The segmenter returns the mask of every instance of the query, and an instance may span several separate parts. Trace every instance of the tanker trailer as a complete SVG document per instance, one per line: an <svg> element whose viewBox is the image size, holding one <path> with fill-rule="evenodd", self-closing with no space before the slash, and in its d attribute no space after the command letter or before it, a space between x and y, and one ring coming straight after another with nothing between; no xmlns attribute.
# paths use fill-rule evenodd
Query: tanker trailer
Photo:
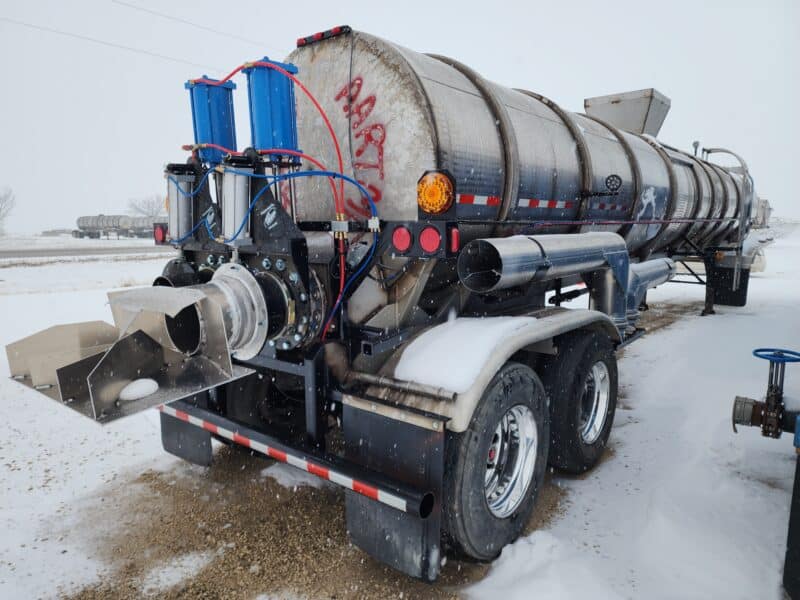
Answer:
<svg viewBox="0 0 800 600"><path fill-rule="evenodd" d="M707 262L709 300L743 304L749 271L740 243L749 226L753 187L745 162L733 170L670 147L654 139L670 102L653 90L588 100L585 114L569 113L539 94L496 86L454 59L420 54L367 34L340 27L301 39L285 64L264 58L243 64L224 79L197 78L187 81L195 139L187 161L167 165L168 225L155 224L155 237L180 249L151 287L109 293L114 325L98 321L53 327L7 346L12 376L102 424L153 406L159 409L164 450L200 466L212 463L212 437L294 466L345 488L347 528L355 545L392 567L429 582L437 577L445 550L488 561L519 536L534 510L547 465L574 474L591 469L605 451L617 402L617 350L644 333L637 321L648 289L673 277L676 260L697 257ZM250 143L240 151L233 116L234 78L245 81L250 113ZM586 294L588 308L566 308L565 303Z"/></svg>
<svg viewBox="0 0 800 600"><path fill-rule="evenodd" d="M73 237L81 238L86 237L98 239L104 235L108 238L113 231L119 237L120 232L125 232L128 228L131 218L124 215L104 215L85 216L79 217L76 222L77 229L73 231Z"/></svg>

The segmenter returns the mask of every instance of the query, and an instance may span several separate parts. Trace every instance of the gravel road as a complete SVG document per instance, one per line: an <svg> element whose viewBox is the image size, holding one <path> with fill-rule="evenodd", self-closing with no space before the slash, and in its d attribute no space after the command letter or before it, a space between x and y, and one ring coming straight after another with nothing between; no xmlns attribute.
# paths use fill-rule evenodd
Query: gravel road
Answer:
<svg viewBox="0 0 800 600"><path fill-rule="evenodd" d="M466 586L484 577L490 566L448 558L439 581L431 585L409 578L373 560L349 542L345 525L343 492L335 486L287 488L261 472L275 462L226 446L216 453L214 465L207 469L184 464L170 472L150 471L119 479L86 503L84 526L87 532L103 531L86 539L95 556L110 566L108 575L100 583L81 590L72 598L88 600L112 598L138 598L149 595L165 598L457 598ZM545 526L565 510L571 499L558 483L566 477L550 474L526 534ZM701 302L678 306L658 304L645 314L644 323L655 330L670 324L683 314L701 310ZM168 574L189 557L198 562L190 573L171 581ZM603 460L614 460L613 439ZM621 389L620 410L627 410Z"/></svg>

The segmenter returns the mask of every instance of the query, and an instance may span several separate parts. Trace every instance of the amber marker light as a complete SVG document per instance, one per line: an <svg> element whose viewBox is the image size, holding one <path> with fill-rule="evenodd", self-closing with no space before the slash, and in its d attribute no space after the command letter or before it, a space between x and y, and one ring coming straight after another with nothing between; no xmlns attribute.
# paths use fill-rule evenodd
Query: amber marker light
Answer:
<svg viewBox="0 0 800 600"><path fill-rule="evenodd" d="M454 187L451 179L446 174L438 172L428 172L419 180L417 188L417 199L420 209L425 212L431 214L441 214L445 212L452 206L454 199Z"/></svg>

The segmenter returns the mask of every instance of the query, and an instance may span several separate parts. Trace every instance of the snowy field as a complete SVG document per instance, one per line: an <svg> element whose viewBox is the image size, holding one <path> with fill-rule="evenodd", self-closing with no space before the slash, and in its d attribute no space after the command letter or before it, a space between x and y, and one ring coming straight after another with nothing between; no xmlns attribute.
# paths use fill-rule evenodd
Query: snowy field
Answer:
<svg viewBox="0 0 800 600"><path fill-rule="evenodd" d="M34 249L66 248L75 249L93 249L114 247L119 245L153 247L153 240L149 238L124 238L118 239L113 236L109 239L105 238L100 239L74 238L70 235L62 234L54 236L30 235L12 235L0 237L0 251L19 248Z"/></svg>
<svg viewBox="0 0 800 600"><path fill-rule="evenodd" d="M607 458L591 473L581 478L552 477L551 482L560 489L558 506L545 525L512 545L473 583L443 591L473 598L592 598L782 598L780 586L794 458L790 437L766 441L755 428L732 433L730 417L734 395L760 397L765 389L768 363L751 358L750 350L761 345L800 349L800 229L787 230L767 250L767 270L751 278L749 304L743 308L718 307L716 316L700 318L694 308L703 299L703 287L667 284L650 294L649 302L692 307L688 315L630 345L620 363L622 396ZM116 564L97 548L121 526L130 527L131 540L144 521L160 518L145 510L135 514L120 508L120 498L143 490L142 471L164 474L168 489L187 477L204 478L204 470L184 465L161 451L157 413L151 411L101 427L8 379L6 360L0 362L0 598L56 597L115 576ZM143 261L76 263L0 268L0 345L56 323L111 317L104 298L107 288L149 284L165 263L165 257ZM186 549L135 579L130 597L171 593L225 555L246 554L245 544L218 543L235 525L224 523L205 549ZM306 477L261 463L254 472L241 472L257 487L290 502L276 518L288 519L304 493L331 494L308 486ZM405 591L406 581L368 564L348 574L354 579L392 577L401 582L393 593L408 598L443 592L438 586ZM259 589L235 597L301 597L313 594L287 587ZM800 400L800 366L787 368L787 397ZM249 557L241 577L259 576L257 560ZM168 535L178 522L166 519L156 525ZM353 595L370 595L356 585ZM319 554L307 558L310 564L322 559ZM313 519L319 507L300 519Z"/></svg>

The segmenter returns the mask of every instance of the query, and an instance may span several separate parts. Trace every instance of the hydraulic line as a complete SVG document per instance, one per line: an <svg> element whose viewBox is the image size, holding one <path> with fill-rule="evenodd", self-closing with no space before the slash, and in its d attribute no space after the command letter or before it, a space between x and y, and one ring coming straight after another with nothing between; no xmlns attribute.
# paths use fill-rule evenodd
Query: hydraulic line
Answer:
<svg viewBox="0 0 800 600"><path fill-rule="evenodd" d="M329 315L322 332L322 340L326 338L329 329L335 315L340 306L344 296L349 288L359 277L362 273L371 263L377 248L378 242L378 234L374 232L373 239L373 243L367 255L362 261L361 265L342 287L338 297Z"/></svg>
<svg viewBox="0 0 800 600"><path fill-rule="evenodd" d="M331 123L326 113L315 97L305 86L301 81L288 71L277 65L269 62L260 61L248 62L237 67L222 79L217 81L201 78L192 81L195 83L202 83L215 86L221 85L225 83L242 70L254 66L268 68L276 71L288 78L307 96L321 116L333 142L337 158L339 173L343 175L343 160L340 145ZM344 213L343 204L337 205L337 216ZM344 198L344 185L342 181L339 192L340 198Z"/></svg>
<svg viewBox="0 0 800 600"><path fill-rule="evenodd" d="M328 171L327 167L316 159L304 153L298 151L286 149L272 149L260 149L256 150L258 154L262 155L277 154L284 154L297 157L306 160L323 171ZM242 156L243 152L234 150L212 143L201 143L203 144L183 145L181 148L187 151L193 151L199 148L210 148L218 150L234 156ZM331 189L334 200L334 205L337 206L337 193L333 178L329 177L328 179L331 185Z"/></svg>
<svg viewBox="0 0 800 600"><path fill-rule="evenodd" d="M245 219L240 226L237 235L243 227L256 202L260 197L264 190L281 181L306 177L323 176L331 178L338 178L355 186L361 191L368 203L373 217L378 217L377 208L369 193L361 183L354 179L342 174L331 171L310 171L290 173L280 175L262 174L256 174L234 169L224 169L225 172L231 172L253 178L272 180L270 185L264 188L257 193L250 205L246 214ZM193 192L186 192L179 187L178 188L181 194L188 197L197 193L197 189ZM236 235L225 243L229 243L238 237ZM199 226L206 219L204 218L195 227Z"/></svg>
<svg viewBox="0 0 800 600"><path fill-rule="evenodd" d="M209 169L203 176L197 186L195 190L191 192L187 192L182 189L178 180L174 177L170 175L167 179L176 185L178 190L184 197L191 198L197 195L201 190L206 181L213 170L214 169Z"/></svg>

